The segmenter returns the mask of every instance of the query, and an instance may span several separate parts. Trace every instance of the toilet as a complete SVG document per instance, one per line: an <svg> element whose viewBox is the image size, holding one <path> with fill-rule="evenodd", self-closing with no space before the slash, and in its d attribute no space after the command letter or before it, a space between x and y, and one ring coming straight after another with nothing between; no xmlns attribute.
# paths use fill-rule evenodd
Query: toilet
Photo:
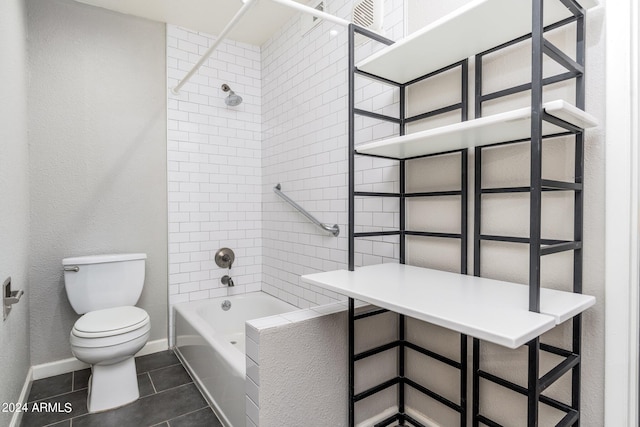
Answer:
<svg viewBox="0 0 640 427"><path fill-rule="evenodd" d="M150 330L150 320L145 310L135 306L141 294L144 282L146 254L134 253L75 257L63 259L64 279L67 296L74 310L82 315L76 322L70 334L70 343L72 352L77 359L91 365L92 374L90 378L87 404L89 412L99 412L125 405L138 399L139 393L134 356L148 341Z"/></svg>

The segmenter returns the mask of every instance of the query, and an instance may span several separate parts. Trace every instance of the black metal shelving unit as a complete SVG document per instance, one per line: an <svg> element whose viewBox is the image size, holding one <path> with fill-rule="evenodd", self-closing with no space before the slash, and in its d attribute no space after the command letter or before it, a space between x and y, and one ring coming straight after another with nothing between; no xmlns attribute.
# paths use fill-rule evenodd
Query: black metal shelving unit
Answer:
<svg viewBox="0 0 640 427"><path fill-rule="evenodd" d="M475 117L482 117L482 107L484 102L527 91L531 92L532 119L531 123L530 158L531 175L529 187L502 188L486 188L482 186L482 151L488 146L475 148L474 207L474 276L481 276L481 255L482 241L492 241L527 244L529 248L529 311L540 312L540 278L542 257L565 251L573 251L573 292L582 293L582 255L584 140L583 130L546 113L542 107L544 86L575 79L575 105L582 110L585 106L585 10L574 0L560 0L573 15L569 18L545 27L543 23L543 0L532 0L532 33L476 55L475 60ZM539 337L528 343L528 356L527 389L481 369L480 352L481 340L473 339L473 425L499 426L480 412L480 379L492 382L527 397L527 426L538 426L539 402L566 413L557 426L580 426L581 313L572 318L572 349L564 349L542 343ZM508 236L483 235L481 231L482 201L484 194L504 194L523 192L530 194L530 234L528 238ZM532 78L530 83L483 95L482 84L483 58L489 54L530 40L532 55ZM543 192L568 191L574 193L574 237L572 241L542 238L542 206ZM544 139L574 135L575 145L575 182L562 182L542 178L542 152ZM576 25L576 60L572 59L545 38L545 33L569 25ZM571 372L571 404L566 404L541 393L560 378ZM561 362L543 376L539 376L541 351L564 358ZM543 78L543 62L544 54L561 65L568 71L547 78ZM565 128L566 132L545 137L542 133L543 120ZM524 141L510 141L507 143L518 143Z"/></svg>
<svg viewBox="0 0 640 427"><path fill-rule="evenodd" d="M355 190L355 155L359 155L355 146L355 116L359 115L398 124L400 136L404 135L406 125L412 122L460 110L460 121L468 120L468 60L464 60L418 78L407 83L401 84L360 71L355 66L355 33L359 34L388 45L394 42L357 26L349 25L349 154L349 193L350 197L349 212L349 270L354 271L354 241L358 238L377 237L395 235L399 236L399 262L404 265L406 254L406 236L417 236L444 239L456 239L460 241L460 274L467 274L468 235L467 230L467 211L468 193L467 189L468 151L463 150L399 159L381 156L369 155L399 161L399 193L364 192ZM349 298L349 425L354 427L355 403L385 389L398 385L398 412L377 424L376 427L382 427L397 422L402 426L407 422L416 427L424 426L405 412L405 387L408 386L460 414L460 425L465 427L467 415L467 335L460 334L459 360L454 360L406 340L406 320L404 315L399 315L399 325L396 341L356 354L354 348L355 322L361 319L387 312L386 308L355 314L354 300ZM456 190L421 192L406 192L405 175L407 163L415 159L453 154L460 157L460 188ZM412 116L406 117L405 100L407 87L456 68L460 69L462 90L460 102ZM460 200L460 233L409 230L405 221L407 200L413 198L427 198L432 197L454 197ZM460 371L459 382L459 402L453 402L434 391L408 378L405 374L407 350L414 351ZM391 197L399 199L400 222L398 230L361 232L355 232L355 197ZM399 117L393 117L355 108L355 78L356 74L399 88ZM354 389L355 367L359 360L393 349L397 351L398 364L396 377L379 385L357 393Z"/></svg>
<svg viewBox="0 0 640 427"><path fill-rule="evenodd" d="M473 275L481 276L481 250L483 240L525 244L529 246L529 311L540 312L540 270L542 257L565 251L573 251L573 292L582 293L582 256L584 140L583 129L548 114L543 109L543 88L548 85L574 79L576 93L575 106L584 110L585 102L584 64L585 60L585 11L576 0L546 0L561 2L571 13L571 17L545 27L543 23L543 0L532 0L532 32L475 55L475 118L481 118L483 103L530 90L531 96L531 138L503 142L474 149L474 186ZM406 236L421 236L460 240L460 274L467 274L467 187L468 149L394 160L399 162L399 193L360 192L355 190L355 157L359 155L355 142L355 116L362 116L398 124L400 136L405 134L405 126L411 122L459 110L461 122L468 119L468 81L469 65L466 59L402 84L359 70L355 64L355 33L390 46L392 41L352 24L349 28L349 189L349 252L348 267L351 272L355 267L354 239L394 235L399 237L399 263L405 264ZM423 425L405 412L405 387L410 387L459 413L459 426L467 426L467 335L460 335L459 360L453 360L407 341L405 316L400 314L396 341L355 354L355 322L388 311L380 308L356 313L353 298L349 299L349 427L355 426L355 403L392 386L397 386L398 412L374 426L409 425L419 427ZM527 426L538 426L540 402L565 413L558 426L580 426L581 314L572 318L572 344L569 350L541 343L539 337L528 343L528 380L526 388L483 370L481 366L481 340L473 338L472 395L471 418L473 427L482 425L496 427L501 425L481 413L480 381L488 381L525 396L527 400ZM524 142L531 145L531 177L529 187L487 188L482 186L482 153L487 147ZM483 194L529 193L530 197L530 236L526 237L484 235L481 231ZM482 87L483 57L524 42L531 42L532 60L532 75L531 82L484 95ZM405 191L405 165L413 159L441 155L458 155L460 159L461 188L454 191L411 193ZM407 200L413 197L432 197L436 196L458 197L460 201L460 233L444 233L408 230L405 218ZM407 87L459 67L462 91L461 102L406 118L405 104ZM459 400L455 403L405 376L406 351L415 351L459 370ZM566 191L574 193L574 236L572 241L542 238L542 194L551 191ZM393 197L399 200L400 223L398 230L355 232L355 200L360 197ZM573 135L575 140L575 182L565 182L543 179L542 174L543 139ZM355 76L376 80L399 89L399 117L394 117L355 108ZM357 361L393 349L397 352L397 377L366 390L358 391L354 389ZM576 25L576 60L572 59L545 38L545 33L567 25ZM542 394L549 386L569 372L571 376L571 404L565 403ZM541 352L560 356L563 360L543 376L539 376ZM543 58L545 54L568 70L552 77L543 77ZM544 136L541 129L545 120L563 128L566 132Z"/></svg>

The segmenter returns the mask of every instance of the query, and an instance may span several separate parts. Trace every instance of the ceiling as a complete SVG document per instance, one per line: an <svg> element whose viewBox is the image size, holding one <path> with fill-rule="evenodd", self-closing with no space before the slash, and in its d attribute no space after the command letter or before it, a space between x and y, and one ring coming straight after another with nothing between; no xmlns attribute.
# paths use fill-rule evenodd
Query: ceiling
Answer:
<svg viewBox="0 0 640 427"><path fill-rule="evenodd" d="M75 0L83 3L122 13L176 25L197 31L215 35L219 34L243 4L241 0ZM258 0L242 18L226 38L259 46L269 39L288 20L297 13L292 9L278 4L269 0ZM306 4L303 0L294 0L301 3Z"/></svg>

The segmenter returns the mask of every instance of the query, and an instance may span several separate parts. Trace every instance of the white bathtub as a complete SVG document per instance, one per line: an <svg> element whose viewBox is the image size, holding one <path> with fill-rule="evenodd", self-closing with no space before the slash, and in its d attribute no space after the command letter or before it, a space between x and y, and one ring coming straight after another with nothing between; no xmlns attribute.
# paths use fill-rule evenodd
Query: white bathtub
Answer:
<svg viewBox="0 0 640 427"><path fill-rule="evenodd" d="M244 427L246 422L245 411L245 321L297 310L296 307L262 292L254 292L245 294L179 304L174 306L175 322L176 352L203 392L224 425L230 427ZM226 312L222 307L223 302L228 300L232 305Z"/></svg>

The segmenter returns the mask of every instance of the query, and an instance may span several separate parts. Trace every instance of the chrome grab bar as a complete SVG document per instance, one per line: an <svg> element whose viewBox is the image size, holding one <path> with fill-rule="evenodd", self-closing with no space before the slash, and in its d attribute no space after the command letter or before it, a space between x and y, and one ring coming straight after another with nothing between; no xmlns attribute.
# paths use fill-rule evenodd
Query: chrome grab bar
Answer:
<svg viewBox="0 0 640 427"><path fill-rule="evenodd" d="M339 226L335 223L333 226L323 223L319 221L303 208L290 198L281 191L281 186L279 182L273 189L276 194L288 203L302 214L314 224L324 230L322 231L330 232L333 236L337 237L340 232Z"/></svg>

